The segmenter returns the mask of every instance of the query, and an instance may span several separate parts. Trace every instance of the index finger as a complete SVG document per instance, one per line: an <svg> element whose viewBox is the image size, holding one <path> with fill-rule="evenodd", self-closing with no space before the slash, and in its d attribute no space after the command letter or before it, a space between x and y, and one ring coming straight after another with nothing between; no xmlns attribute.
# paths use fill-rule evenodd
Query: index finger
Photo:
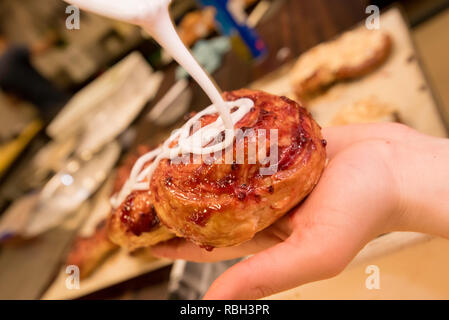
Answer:
<svg viewBox="0 0 449 320"><path fill-rule="evenodd" d="M396 139L405 134L410 133L411 129L404 125L397 123L379 123L375 124L359 124L343 126L323 128L322 130L324 138L327 142L327 153L329 158L331 159L339 152L354 144L365 140L376 139Z"/></svg>

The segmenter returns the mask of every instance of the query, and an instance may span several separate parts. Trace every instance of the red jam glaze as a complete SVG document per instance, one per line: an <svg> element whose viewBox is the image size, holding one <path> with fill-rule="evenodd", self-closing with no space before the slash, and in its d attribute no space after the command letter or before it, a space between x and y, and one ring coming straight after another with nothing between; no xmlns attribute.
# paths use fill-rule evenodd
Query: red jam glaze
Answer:
<svg viewBox="0 0 449 320"><path fill-rule="evenodd" d="M122 205L117 209L120 216L120 220L127 230L137 236L139 236L143 233L152 231L159 226L159 220L156 214L153 206L150 202L149 192L145 191L141 191L137 192L132 192L126 199Z"/></svg>
<svg viewBox="0 0 449 320"><path fill-rule="evenodd" d="M190 215L189 220L200 226L205 226L211 215L212 211L206 208L200 211L195 211Z"/></svg>
<svg viewBox="0 0 449 320"><path fill-rule="evenodd" d="M327 145L327 140L323 139L321 141L323 147L326 147Z"/></svg>
<svg viewBox="0 0 449 320"><path fill-rule="evenodd" d="M248 139L257 138L256 134L244 137L245 155L245 164L239 164L235 163L231 165L227 164L209 165L203 162L197 165L173 164L169 166L164 164L166 181L165 186L178 194L191 199L199 195L210 195L217 197L224 195L232 195L239 201L261 201L261 197L275 192L273 186L267 186L264 177L259 174L262 164L248 164L247 151ZM230 92L223 95L228 102L245 97L254 101L255 105L246 116L236 124L236 129L254 129L255 133L259 129L267 129L267 155L269 154L270 138L269 129L278 129L278 139L279 143L278 156L278 171L288 170L297 160L302 153L305 162L315 148L314 143L308 133L312 130L307 111L295 102L285 97L277 98L267 94L259 93L242 96ZM200 226L205 226L212 214L219 210L211 210L207 208L191 214L189 220ZM209 115L201 118L201 125L205 126L214 121L219 115ZM233 153L235 160L236 148L235 143ZM169 160L162 160L167 164Z"/></svg>
<svg viewBox="0 0 449 320"><path fill-rule="evenodd" d="M304 145L305 145L311 140L308 135L301 126L297 126L299 127L293 129L291 145L281 151L280 159L278 163L278 170L282 171L287 169L296 162L296 160L301 153L304 149Z"/></svg>
<svg viewBox="0 0 449 320"><path fill-rule="evenodd" d="M200 248L204 249L209 252L212 252L215 248L215 247L207 245L201 245Z"/></svg>

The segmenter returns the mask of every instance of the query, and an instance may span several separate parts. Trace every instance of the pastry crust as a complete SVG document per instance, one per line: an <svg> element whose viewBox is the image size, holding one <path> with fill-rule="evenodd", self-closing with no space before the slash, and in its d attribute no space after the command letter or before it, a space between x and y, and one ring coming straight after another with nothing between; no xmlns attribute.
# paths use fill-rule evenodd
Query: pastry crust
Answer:
<svg viewBox="0 0 449 320"><path fill-rule="evenodd" d="M107 221L107 227L110 240L115 244L125 248L130 251L143 247L151 246L176 236L160 223L151 202L149 191L133 191L126 199L116 210L113 210ZM152 150L149 146L140 145L136 154L131 154L125 159L124 163L118 170L117 176L114 187L114 193L118 193L128 178L135 163L139 157Z"/></svg>
<svg viewBox="0 0 449 320"><path fill-rule="evenodd" d="M66 261L66 265L77 265L80 271L80 278L83 279L89 276L107 257L119 248L109 240L106 227L106 222L102 221L98 225L95 232L91 236L85 237L77 237L72 245L71 249Z"/></svg>
<svg viewBox="0 0 449 320"><path fill-rule="evenodd" d="M165 226L161 224L154 210L151 200L149 191L133 191L126 199L112 214L108 220L108 232L110 240L116 244L130 251L143 247L152 246L160 242L166 241L176 236L174 233L168 230Z"/></svg>
<svg viewBox="0 0 449 320"><path fill-rule="evenodd" d="M313 48L299 57L291 73L291 83L293 90L298 98L307 99L336 82L358 78L372 71L384 63L390 54L392 47L392 41L390 36L385 32L378 30L369 30L364 28L360 28L345 33L336 39L332 41L321 44Z"/></svg>
<svg viewBox="0 0 449 320"><path fill-rule="evenodd" d="M295 102L284 97L279 97L262 92L243 89L223 94L226 100L231 101L241 98L249 98L254 101L254 107L243 119L236 124L236 128L269 129L278 129L278 159L276 172L271 175L261 175L259 169L264 166L258 161L254 164L248 164L248 151L245 147L245 164L174 164L168 160L161 161L151 180L151 198L160 221L177 235L206 248L232 246L249 240L258 232L272 224L306 197L317 183L325 165L325 143L321 135L320 128L305 109ZM216 116L211 119L202 119L203 126L215 120ZM247 139L257 139L254 135L249 134ZM232 152L236 154L236 142Z"/></svg>

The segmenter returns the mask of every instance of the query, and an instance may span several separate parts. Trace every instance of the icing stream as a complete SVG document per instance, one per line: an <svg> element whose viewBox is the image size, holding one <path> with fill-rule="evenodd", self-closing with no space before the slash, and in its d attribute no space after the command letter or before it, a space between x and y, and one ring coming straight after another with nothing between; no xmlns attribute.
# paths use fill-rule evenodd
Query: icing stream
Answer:
<svg viewBox="0 0 449 320"><path fill-rule="evenodd" d="M235 136L234 125L246 115L254 104L250 99L241 99L231 102L225 102L215 84L184 45L177 33L169 14L169 6L172 0L118 0L114 1L106 0L65 0L68 2L90 11L116 19L139 25L151 35L196 81L209 97L213 104L188 121L183 127L175 132L165 141L161 147L146 154L139 158L134 166L128 179L119 193L111 199L112 206L116 207L134 190L147 190L153 172L161 160L166 158L171 159L181 154L189 154L204 155L223 150L232 144ZM216 121L202 128L190 135L191 128L199 121L202 116L216 113L220 114ZM224 141L210 145L211 141L215 141L224 131ZM234 112L230 112L233 107L239 108ZM153 160L149 167L144 165ZM176 146L170 147L176 141Z"/></svg>

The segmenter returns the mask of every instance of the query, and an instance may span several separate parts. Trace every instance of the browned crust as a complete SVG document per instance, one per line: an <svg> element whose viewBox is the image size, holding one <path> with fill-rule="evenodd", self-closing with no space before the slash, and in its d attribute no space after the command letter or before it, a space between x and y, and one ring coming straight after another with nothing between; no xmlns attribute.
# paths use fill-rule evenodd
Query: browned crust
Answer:
<svg viewBox="0 0 449 320"><path fill-rule="evenodd" d="M169 240L175 236L173 233L169 232L167 228L161 225L160 223L148 232L144 232L139 235L134 234L125 226L121 220L122 211L124 204L122 203L118 209L112 211L107 220L107 231L111 242L130 251L143 247L151 246L163 241ZM133 166L139 157L152 150L153 149L145 145L141 145L137 148L137 152L131 154L126 157L124 162L119 169L114 187L114 193L119 192L128 178ZM143 202L149 202L146 204L151 206L149 197L144 194L140 194L139 196ZM150 208L134 208L137 209L142 209L147 212ZM137 214L145 213L138 211Z"/></svg>
<svg viewBox="0 0 449 320"><path fill-rule="evenodd" d="M372 48L375 51L370 58L355 66L343 65L335 71L332 71L323 66L319 67L307 78L300 80L295 79L295 68L293 68L292 77L292 88L299 99L307 100L317 95L337 82L350 80L361 77L372 72L385 62L391 53L393 44L391 36L386 33L382 33L382 39L381 44L377 44L377 46ZM303 54L313 54L313 49ZM356 30L348 32L358 32ZM382 32L380 31L372 31L375 32ZM338 39L333 41L339 41ZM302 55L298 60L301 59Z"/></svg>
<svg viewBox="0 0 449 320"><path fill-rule="evenodd" d="M77 237L74 242L67 258L66 265L77 265L80 271L80 278L83 279L92 274L93 272L107 257L118 249L117 245L111 242L108 237L105 220L98 225L94 235L87 237Z"/></svg>
<svg viewBox="0 0 449 320"><path fill-rule="evenodd" d="M336 81L347 80L360 77L370 73L376 69L386 61L390 54L392 50L392 40L390 35L385 33L382 39L382 45L380 45L373 56L369 59L364 61L363 63L353 67L343 66L339 69L336 75Z"/></svg>
<svg viewBox="0 0 449 320"><path fill-rule="evenodd" d="M120 220L119 213L120 212L116 211L108 218L108 229L109 239L114 243L130 251L133 251L139 248L145 247L152 246L160 242L166 241L171 239L175 237L174 233L170 232L165 226L161 225L149 232L145 232L139 235L136 235L128 231Z"/></svg>

